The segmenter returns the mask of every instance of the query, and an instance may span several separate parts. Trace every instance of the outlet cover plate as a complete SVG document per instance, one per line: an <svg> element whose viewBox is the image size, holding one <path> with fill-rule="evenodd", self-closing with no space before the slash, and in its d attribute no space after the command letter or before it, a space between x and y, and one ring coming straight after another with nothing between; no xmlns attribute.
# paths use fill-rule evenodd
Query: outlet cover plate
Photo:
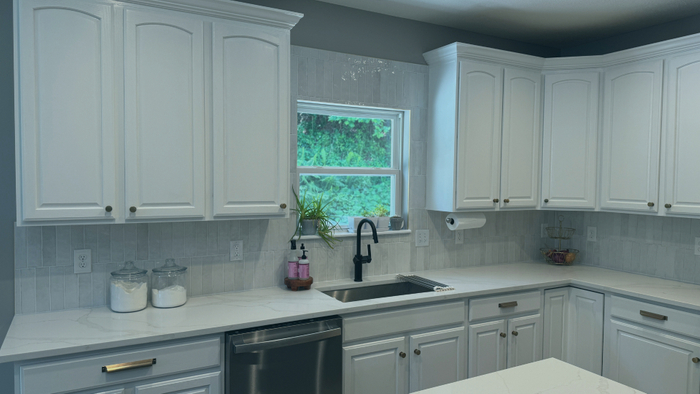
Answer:
<svg viewBox="0 0 700 394"><path fill-rule="evenodd" d="M597 242L597 228L595 227L589 227L591 226L587 227L587 241L592 242Z"/></svg>
<svg viewBox="0 0 700 394"><path fill-rule="evenodd" d="M91 273L91 249L75 249L74 252L74 274L83 273Z"/></svg>
<svg viewBox="0 0 700 394"><path fill-rule="evenodd" d="M695 240L695 250L694 254L700 256L700 238L696 237Z"/></svg>
<svg viewBox="0 0 700 394"><path fill-rule="evenodd" d="M230 261L242 261L243 259L243 242L242 240L240 241L231 241L230 244Z"/></svg>
<svg viewBox="0 0 700 394"><path fill-rule="evenodd" d="M429 230L416 230L415 235L415 241L416 247L420 247L429 246Z"/></svg>
<svg viewBox="0 0 700 394"><path fill-rule="evenodd" d="M463 232L462 230L459 230L455 231L455 244L463 244Z"/></svg>

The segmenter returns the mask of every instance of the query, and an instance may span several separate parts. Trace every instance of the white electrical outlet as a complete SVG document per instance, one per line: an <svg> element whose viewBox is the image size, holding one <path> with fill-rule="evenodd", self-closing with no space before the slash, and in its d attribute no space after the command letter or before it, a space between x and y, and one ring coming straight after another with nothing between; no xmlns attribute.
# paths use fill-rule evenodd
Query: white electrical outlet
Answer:
<svg viewBox="0 0 700 394"><path fill-rule="evenodd" d="M230 261L239 261L243 260L243 241L231 241L230 244Z"/></svg>
<svg viewBox="0 0 700 394"><path fill-rule="evenodd" d="M546 230L547 225L543 223L542 225L541 223L541 238L545 238L548 237L548 234Z"/></svg>
<svg viewBox="0 0 700 394"><path fill-rule="evenodd" d="M415 243L417 247L429 246L429 230L416 230L415 233Z"/></svg>
<svg viewBox="0 0 700 394"><path fill-rule="evenodd" d="M587 227L587 241L593 242L597 242L597 228L595 227Z"/></svg>
<svg viewBox="0 0 700 394"><path fill-rule="evenodd" d="M463 244L463 232L462 230L459 230L455 231L455 244Z"/></svg>
<svg viewBox="0 0 700 394"><path fill-rule="evenodd" d="M695 255L700 255L700 238L695 237Z"/></svg>
<svg viewBox="0 0 700 394"><path fill-rule="evenodd" d="M74 250L74 273L91 273L91 249L80 249L78 250Z"/></svg>

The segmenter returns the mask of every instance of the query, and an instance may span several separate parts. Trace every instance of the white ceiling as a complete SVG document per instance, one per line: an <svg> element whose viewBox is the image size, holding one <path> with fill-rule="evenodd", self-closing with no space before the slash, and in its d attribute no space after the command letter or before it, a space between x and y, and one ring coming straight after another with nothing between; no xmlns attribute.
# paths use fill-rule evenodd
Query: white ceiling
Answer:
<svg viewBox="0 0 700 394"><path fill-rule="evenodd" d="M470 31L515 40L559 48L620 34L694 15L700 14L700 0L318 0L324 2Z"/></svg>

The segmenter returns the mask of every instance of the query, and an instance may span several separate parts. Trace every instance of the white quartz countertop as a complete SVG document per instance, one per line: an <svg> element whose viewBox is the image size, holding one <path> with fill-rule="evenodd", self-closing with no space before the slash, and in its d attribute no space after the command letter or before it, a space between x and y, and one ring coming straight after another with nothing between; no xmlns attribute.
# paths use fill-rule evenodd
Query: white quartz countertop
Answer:
<svg viewBox="0 0 700 394"><path fill-rule="evenodd" d="M395 275L371 277L360 283L347 280L314 284L311 290L294 292L281 287L197 297L193 297L182 307L170 309L147 308L139 312L118 314L105 307L61 311L15 316L0 350L0 363L17 361L182 338L221 333L226 331L338 314L345 314L503 292L574 285L596 290L631 296L700 312L700 286L604 269L584 266L556 266L533 262L509 264L419 272L421 276L451 285L455 291L424 293L343 303L322 293L317 289L338 288L394 281Z"/></svg>
<svg viewBox="0 0 700 394"><path fill-rule="evenodd" d="M556 359L551 358L536 362L432 388L416 392L415 394L458 394L477 393L500 394L535 394L539 393L556 394L645 394L642 392Z"/></svg>

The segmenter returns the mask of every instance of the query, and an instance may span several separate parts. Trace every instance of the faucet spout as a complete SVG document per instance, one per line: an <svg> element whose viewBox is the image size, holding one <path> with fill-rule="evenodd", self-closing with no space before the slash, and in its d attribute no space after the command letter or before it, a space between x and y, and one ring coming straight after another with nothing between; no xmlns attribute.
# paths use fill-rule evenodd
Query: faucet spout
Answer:
<svg viewBox="0 0 700 394"><path fill-rule="evenodd" d="M364 223L368 223L371 227L373 239L374 243L378 243L378 240L376 228L374 224L370 219L364 218L359 223L356 231L357 235L357 252L353 259L353 263L355 264L355 276L354 281L358 282L362 282L362 265L366 264L371 262L371 252L370 245L368 245L368 256L362 256L361 247L361 234L362 228Z"/></svg>

